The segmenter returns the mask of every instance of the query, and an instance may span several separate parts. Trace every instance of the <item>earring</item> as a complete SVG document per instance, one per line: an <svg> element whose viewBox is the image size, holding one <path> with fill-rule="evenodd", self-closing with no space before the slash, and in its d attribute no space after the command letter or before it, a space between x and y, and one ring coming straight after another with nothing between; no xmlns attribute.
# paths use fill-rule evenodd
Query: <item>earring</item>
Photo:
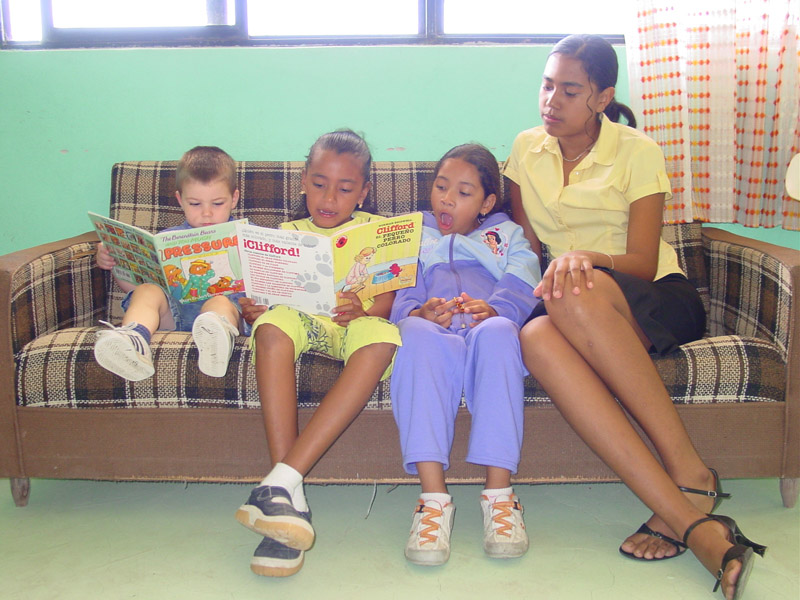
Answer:
<svg viewBox="0 0 800 600"><path fill-rule="evenodd" d="M485 220L487 217L487 215L483 213L479 213L478 217L477 218L479 224L482 224Z"/></svg>

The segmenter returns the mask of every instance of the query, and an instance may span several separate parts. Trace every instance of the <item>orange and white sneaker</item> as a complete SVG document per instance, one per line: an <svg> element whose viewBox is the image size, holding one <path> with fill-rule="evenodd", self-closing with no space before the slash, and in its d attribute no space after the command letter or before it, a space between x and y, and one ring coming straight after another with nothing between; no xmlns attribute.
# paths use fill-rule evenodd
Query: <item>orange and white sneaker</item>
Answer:
<svg viewBox="0 0 800 600"><path fill-rule="evenodd" d="M500 495L491 500L483 494L480 501L483 517L484 530L483 547L487 555L493 558L515 558L524 555L529 547L529 540L523 519L523 509L517 496L513 493L509 495Z"/></svg>
<svg viewBox="0 0 800 600"><path fill-rule="evenodd" d="M437 566L446 563L450 554L450 537L454 520L455 508L453 503L449 502L444 505L435 500L424 501L420 498L413 515L412 525L408 541L405 550L405 557L411 563L423 566Z"/></svg>

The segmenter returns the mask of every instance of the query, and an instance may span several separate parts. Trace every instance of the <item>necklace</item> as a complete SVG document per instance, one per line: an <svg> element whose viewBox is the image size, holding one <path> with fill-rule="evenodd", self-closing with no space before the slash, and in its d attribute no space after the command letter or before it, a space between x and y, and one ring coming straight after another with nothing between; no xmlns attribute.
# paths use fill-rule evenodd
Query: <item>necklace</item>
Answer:
<svg viewBox="0 0 800 600"><path fill-rule="evenodd" d="M584 156L590 149L594 145L595 141L592 141L579 155L572 159L569 159L564 156L562 150L562 157L563 161L571 163L576 162Z"/></svg>

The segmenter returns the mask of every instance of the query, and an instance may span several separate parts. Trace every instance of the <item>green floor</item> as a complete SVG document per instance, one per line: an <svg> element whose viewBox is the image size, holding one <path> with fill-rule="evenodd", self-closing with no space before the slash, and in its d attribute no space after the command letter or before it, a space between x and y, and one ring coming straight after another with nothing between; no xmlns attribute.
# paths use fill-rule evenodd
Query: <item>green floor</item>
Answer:
<svg viewBox="0 0 800 600"><path fill-rule="evenodd" d="M618 555L617 544L646 518L647 512L621 484L603 484L516 486L526 508L526 521L531 538L531 551L521 559L500 562L483 556L477 486L452 486L457 509L450 562L439 568L415 567L404 562L403 549L418 488L410 486L306 486L318 539L301 572L287 579L267 579L251 574L248 560L260 539L233 520L234 509L247 498L251 486L236 484L127 483L33 480L28 507L14 507L7 480L0 480L0 596L3 600L124 598L215 599L441 598L632 599L712 599L713 578L689 555L657 564L641 564ZM800 509L783 509L776 480L724 480L724 488L735 496L719 510L736 518L748 537L771 546L766 558L757 560L745 597L750 599L795 600L800 596Z"/></svg>

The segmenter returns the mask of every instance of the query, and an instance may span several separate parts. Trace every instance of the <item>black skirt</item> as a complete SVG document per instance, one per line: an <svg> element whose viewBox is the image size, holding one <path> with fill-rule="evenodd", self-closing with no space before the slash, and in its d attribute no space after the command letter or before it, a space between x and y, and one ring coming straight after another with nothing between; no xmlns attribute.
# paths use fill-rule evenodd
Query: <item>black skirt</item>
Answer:
<svg viewBox="0 0 800 600"><path fill-rule="evenodd" d="M661 354L666 354L675 350L680 345L702 338L705 332L706 322L706 314L700 297L696 289L684 275L677 273L668 275L656 281L647 281L636 276L600 267L595 267L610 275L621 289L637 322L653 346L649 351ZM528 320L547 314L544 302L540 302L534 309Z"/></svg>

